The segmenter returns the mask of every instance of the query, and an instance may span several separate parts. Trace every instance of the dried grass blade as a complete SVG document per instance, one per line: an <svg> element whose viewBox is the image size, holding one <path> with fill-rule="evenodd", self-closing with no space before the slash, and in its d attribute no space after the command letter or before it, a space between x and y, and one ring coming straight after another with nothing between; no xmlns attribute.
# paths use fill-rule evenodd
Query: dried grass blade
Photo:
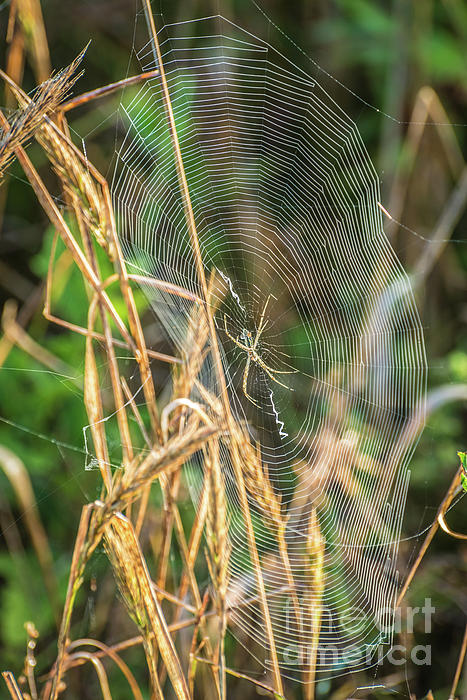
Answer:
<svg viewBox="0 0 467 700"><path fill-rule="evenodd" d="M307 587L305 595L305 610L308 614L310 625L309 633L310 637L310 645L307 649L307 655L308 667L304 673L304 693L306 700L313 700L315 696L315 681L317 654L321 628L322 608L322 600L324 589L324 543L319 524L316 509L312 509L309 520L306 544L306 553Z"/></svg>
<svg viewBox="0 0 467 700"><path fill-rule="evenodd" d="M36 499L28 473L22 461L12 452L0 444L0 465L3 469L12 486L22 510L26 525L30 535L44 578L45 584L55 618L59 621L58 612L59 608L58 599L58 586L53 567L53 559L47 536L38 511Z"/></svg>
<svg viewBox="0 0 467 700"><path fill-rule="evenodd" d="M454 700L456 695L457 686L458 686L462 671L467 650L467 623L464 630L463 639L454 677L449 696L449 700Z"/></svg>
<svg viewBox="0 0 467 700"><path fill-rule="evenodd" d="M82 659L90 662L94 667L96 671L102 694L104 700L112 700L112 696L109 687L107 675L103 665L99 658L90 652L81 651L71 655L70 659Z"/></svg>
<svg viewBox="0 0 467 700"><path fill-rule="evenodd" d="M81 585L85 567L88 560L101 538L100 521L92 519L92 514L97 505L93 503L83 507L77 534L75 541L73 555L68 582L67 592L57 645L58 651L51 681L46 686L43 693L44 699L56 700L59 690L61 678L63 671L72 613L75 599Z"/></svg>
<svg viewBox="0 0 467 700"><path fill-rule="evenodd" d="M206 314L213 357L228 429L234 429L234 420L231 412L226 380L224 375L212 310L209 304L209 293L189 190L166 78L150 0L142 0L147 23L153 45L154 54L158 65L163 96L175 157L180 190L182 195L187 227L189 232L198 275L206 305ZM274 636L260 561L256 544L255 536L248 499L244 482L239 447L235 439L231 439L230 444L233 466L246 528L250 552L253 563L258 590L260 594L262 612L264 617L276 691L283 696L283 690Z"/></svg>
<svg viewBox="0 0 467 700"><path fill-rule="evenodd" d="M109 84L105 86L82 94L68 100L60 106L61 111L66 112L91 101L109 95L116 91L139 83L157 76L159 72L156 70L146 72Z"/></svg>
<svg viewBox="0 0 467 700"><path fill-rule="evenodd" d="M56 373L68 377L73 381L81 388L82 385L79 379L73 377L74 372L71 367L44 348L31 337L17 321L17 304L15 300L9 299L4 304L1 322L2 328L6 337L13 343L36 360Z"/></svg>
<svg viewBox="0 0 467 700"><path fill-rule="evenodd" d="M219 458L219 440L214 440L209 443L206 452L206 468L209 474L210 487L206 521L206 533L208 557L208 565L215 592L214 598L219 619L218 657L220 698L226 700L226 679L224 646L227 623L226 597L229 578L228 568L230 555L230 547L228 539L227 509L224 479Z"/></svg>
<svg viewBox="0 0 467 700"><path fill-rule="evenodd" d="M86 336L85 364L84 385L84 402L88 418L96 454L103 481L108 493L111 490L112 478L106 438L100 385L96 361L94 352L92 334ZM95 322L96 310L96 305L92 303L89 307L88 318L88 327L92 329Z"/></svg>
<svg viewBox="0 0 467 700"><path fill-rule="evenodd" d="M6 684L11 697L14 700L25 700L17 684L15 677L11 671L5 671L1 673Z"/></svg>
<svg viewBox="0 0 467 700"><path fill-rule="evenodd" d="M121 658L116 651L104 643L94 639L87 638L83 638L74 641L68 646L67 651L70 652L74 649L80 646L93 646L100 650L103 657L110 657L120 669L127 680L135 700L143 700L143 696L134 676L126 663ZM68 659L72 665L71 655ZM97 654L94 654L95 658L99 658Z"/></svg>
<svg viewBox="0 0 467 700"><path fill-rule="evenodd" d="M32 55L32 59L34 70L37 80L41 81L45 80L51 71L51 63L47 38L41 7L40 0L16 0L15 4L17 14L28 49ZM33 26L34 30L30 31Z"/></svg>

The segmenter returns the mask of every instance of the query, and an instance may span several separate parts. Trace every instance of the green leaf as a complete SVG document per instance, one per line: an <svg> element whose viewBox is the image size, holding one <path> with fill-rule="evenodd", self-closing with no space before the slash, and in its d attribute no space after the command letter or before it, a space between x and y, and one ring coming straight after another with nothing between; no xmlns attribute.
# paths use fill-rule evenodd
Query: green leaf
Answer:
<svg viewBox="0 0 467 700"><path fill-rule="evenodd" d="M467 473L467 454L466 452L458 451L457 453L460 459L461 464L465 473Z"/></svg>

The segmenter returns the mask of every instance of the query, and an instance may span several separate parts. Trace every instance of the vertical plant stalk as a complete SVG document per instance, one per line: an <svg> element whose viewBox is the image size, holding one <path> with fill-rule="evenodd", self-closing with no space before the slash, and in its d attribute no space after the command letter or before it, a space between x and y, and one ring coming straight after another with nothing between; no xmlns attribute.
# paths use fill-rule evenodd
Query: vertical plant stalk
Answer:
<svg viewBox="0 0 467 700"><path fill-rule="evenodd" d="M287 547L286 535L287 521L282 509L282 505L280 497L275 491L270 479L267 465L262 462L260 446L254 449L246 435L238 434L238 443L241 447L242 460L245 466L244 471L246 487L263 511L268 514L269 520L274 529L280 558L283 566L293 605L297 633L301 634L302 620L301 609Z"/></svg>
<svg viewBox="0 0 467 700"><path fill-rule="evenodd" d="M30 535L41 569L53 613L58 627L59 619L59 600L57 580L54 571L52 554L46 532L41 520L35 496L27 469L19 457L2 445L0 445L0 464L12 486L22 510L25 523Z"/></svg>
<svg viewBox="0 0 467 700"><path fill-rule="evenodd" d="M209 296L208 289L191 200L180 147L167 83L150 0L142 0L146 18L159 70L161 85L175 156L180 187L182 195L187 223L192 245L196 265L206 307L206 313L210 334L212 354L221 391L222 400L228 427L233 427L234 421L231 413L227 389L217 338L213 316L208 302ZM262 613L264 618L272 665L276 693L283 695L283 689L270 613L267 601L266 593L246 489L244 482L238 444L232 438L230 447L239 495L247 532L250 554L254 568L256 580L260 596Z"/></svg>
<svg viewBox="0 0 467 700"><path fill-rule="evenodd" d="M322 612L322 600L324 589L324 541L320 529L316 509L313 507L310 514L306 544L307 576L307 591L305 595L307 611L310 619L310 631L311 645L307 652L308 667L304 673L304 695L306 700L314 700L315 694L315 681L317 654L320 635Z"/></svg>
<svg viewBox="0 0 467 700"><path fill-rule="evenodd" d="M97 545L97 539L91 549L89 537L90 522L94 504L89 504L83 508L74 547L72 562L71 566L65 603L57 645L58 649L50 692L50 696L51 700L56 700L61 679L65 657L65 653L71 621L71 617L76 596L81 585L84 571L86 563L91 552ZM49 689L46 685L44 696L46 700L49 696Z"/></svg>
<svg viewBox="0 0 467 700"><path fill-rule="evenodd" d="M207 446L205 462L207 471L209 475L209 507L207 511L206 530L208 556L207 558L209 571L215 592L215 603L219 620L218 660L220 699L225 700L226 696L226 679L224 645L227 623L226 597L229 578L228 569L230 550L228 539L227 509L225 493L225 485L219 458L219 440L214 440Z"/></svg>
<svg viewBox="0 0 467 700"><path fill-rule="evenodd" d="M433 522L427 534L422 546L398 596L396 603L397 608L401 603L420 564L434 537L440 525L439 520L440 516L444 516L456 494L461 487L461 479L463 472L462 464L455 475L446 494L439 507L436 518Z"/></svg>
<svg viewBox="0 0 467 700"><path fill-rule="evenodd" d="M102 477L108 493L110 492L112 485L112 478L105 431L105 426L103 420L104 417L98 371L93 346L93 338L90 332L86 337L85 362L84 385L84 402L92 436L95 451ZM88 311L88 327L92 330L94 326L97 309L96 304L91 302Z"/></svg>
<svg viewBox="0 0 467 700"><path fill-rule="evenodd" d="M25 700L17 684L15 677L11 671L6 671L1 673L11 697L14 700Z"/></svg>
<svg viewBox="0 0 467 700"><path fill-rule="evenodd" d="M118 365L112 341L112 334L106 311L99 294L97 297L97 304L104 334L105 340L105 346L112 386L114 401L122 448L122 460L124 468L128 469L133 457L133 451L132 444L120 377ZM73 204L87 258L95 275L100 281L100 285L102 288L102 282L100 278L100 273L95 254L87 227L85 225L76 198L74 198ZM102 424L95 426L98 430Z"/></svg>
<svg viewBox="0 0 467 700"><path fill-rule="evenodd" d="M35 75L39 82L46 80L51 72L51 62L46 32L43 19L40 0L16 0L15 4L17 16L22 28L24 36L33 60Z"/></svg>
<svg viewBox="0 0 467 700"><path fill-rule="evenodd" d="M462 643L457 665L456 670L451 689L449 697L449 700L455 700L456 692L457 687L460 679L463 665L467 650L467 624L466 624Z"/></svg>

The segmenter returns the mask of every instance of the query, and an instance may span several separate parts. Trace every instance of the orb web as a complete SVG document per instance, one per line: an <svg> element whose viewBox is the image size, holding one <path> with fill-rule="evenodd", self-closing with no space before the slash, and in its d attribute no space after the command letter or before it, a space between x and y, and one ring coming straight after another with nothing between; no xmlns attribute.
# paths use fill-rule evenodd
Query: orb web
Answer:
<svg viewBox="0 0 467 700"><path fill-rule="evenodd" d="M216 270L215 320L232 410L261 449L261 456L287 517L286 536L288 555L303 618L298 629L284 571L279 564L273 524L251 488L248 493L265 580L278 659L285 674L302 677L314 638L310 628L313 605L321 610L316 672L328 676L369 666L378 647L390 641L390 622L398 583L396 557L409 475L407 467L414 445L409 420L424 402L425 358L422 330L408 279L383 232L377 176L356 127L320 85L273 48L220 16L164 26L158 35L206 273ZM192 253L174 153L158 77L147 82L121 110L127 131L117 152L112 191L125 257L134 270L202 295ZM267 667L268 642L258 604L236 484L225 448L220 450L229 506L231 628ZM144 289L170 342L184 358L193 302L146 285ZM318 594L307 584L313 563L306 557L306 539L311 517L315 516L322 549L323 590ZM200 372L200 380L213 394L220 394L209 353ZM194 459L187 473L195 502L202 478L203 461ZM143 70L158 68L151 40L138 54Z"/></svg>

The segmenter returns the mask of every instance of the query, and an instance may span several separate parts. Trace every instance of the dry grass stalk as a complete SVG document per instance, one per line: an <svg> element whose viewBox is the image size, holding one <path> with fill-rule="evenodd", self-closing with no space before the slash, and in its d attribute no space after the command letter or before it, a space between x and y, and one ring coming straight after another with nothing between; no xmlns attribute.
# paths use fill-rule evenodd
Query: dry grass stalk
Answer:
<svg viewBox="0 0 467 700"><path fill-rule="evenodd" d="M214 599L219 620L218 658L220 697L224 700L226 696L226 683L224 645L227 623L227 615L226 600L229 577L228 569L230 554L230 546L228 535L227 509L224 476L221 468L219 456L219 440L212 440L205 449L205 468L209 476L208 505L206 519L207 560L210 574L214 589Z"/></svg>
<svg viewBox="0 0 467 700"><path fill-rule="evenodd" d="M199 411L201 407L185 398L192 395L196 381L206 357L209 334L205 311L202 304L195 304L192 308L192 313L188 320L187 335L185 343L186 351L184 362L178 367L173 370L173 399L162 413L167 419L170 412L174 415L170 423L170 430L181 432L185 426L187 408L191 408ZM164 586L170 548L171 533L176 516L173 505L178 493L179 481L179 474L176 473L167 488L163 486L165 508L163 530L163 542L159 561L158 582L160 586ZM179 588L179 598L184 599L189 585L193 591L194 568L204 526L206 506L199 511L187 546L184 542L182 548L186 565L183 570ZM165 418L162 432L167 436L169 427L168 422ZM206 422L210 420L202 408L200 415ZM210 282L209 294L215 279L213 275ZM178 619L179 608L175 612L174 622Z"/></svg>
<svg viewBox="0 0 467 700"><path fill-rule="evenodd" d="M179 586L178 597L183 600L186 596L190 581L190 572L194 569L202 539L207 515L209 495L209 473L205 470L203 485L200 501L196 518L191 531L187 549L187 562L188 570L183 570ZM176 625L181 609L179 606L175 611L175 614L172 621L172 625Z"/></svg>
<svg viewBox="0 0 467 700"><path fill-rule="evenodd" d="M300 632L302 615L295 582L289 557L286 539L287 518L283 511L280 495L275 490L270 480L267 465L263 464L259 445L255 450L241 426L237 426L236 440L238 444L243 466L243 470L246 488L250 495L258 504L261 510L267 517L268 525L273 528L277 543L279 554L285 573L293 605L297 632Z"/></svg>
<svg viewBox="0 0 467 700"><path fill-rule="evenodd" d="M103 663L90 652L81 651L72 655L74 658L90 662L93 666L95 668L103 700L112 700L112 698L107 675Z"/></svg>
<svg viewBox="0 0 467 700"><path fill-rule="evenodd" d="M57 279L55 284L54 276L55 253L58 234L55 234L50 255L46 283L46 290L43 313L46 319L68 330L86 337L90 336L94 339L105 343L104 335L88 327L83 327L60 318L51 313L52 289L60 289L60 282L64 287L63 280L66 271L74 260L67 249L59 256L57 266L59 275L55 274ZM136 275L128 275L129 280L154 286L199 303L202 302L185 290L161 281ZM146 348L146 356L171 364L181 364L182 361L178 358ZM130 351L133 350L126 341L112 337L112 344L117 347L124 348ZM107 278L101 287L106 288L119 280L118 275L114 274ZM0 365L4 356L0 355Z"/></svg>
<svg viewBox="0 0 467 700"><path fill-rule="evenodd" d="M10 299L4 303L1 321L2 330L4 331L5 337L9 339L12 344L16 345L32 357L55 373L68 377L81 387L81 382L73 377L74 373L73 369L68 365L36 342L21 326L17 321L17 313L18 307L15 299Z"/></svg>
<svg viewBox="0 0 467 700"><path fill-rule="evenodd" d="M133 449L121 382L119 369L112 340L112 332L105 308L100 293L96 293L92 299L89 309L90 322L94 320L94 305L97 305L105 339L105 347L112 387L115 410L121 439L122 457L122 465L124 469L128 468L133 458ZM79 209L75 208L76 217L80 230L87 258L96 277L100 279L100 272L89 232L84 223ZM102 422L96 425L96 430L104 430ZM91 329L95 323L91 322Z"/></svg>
<svg viewBox="0 0 467 700"><path fill-rule="evenodd" d="M184 427L186 412L189 406L186 402L188 397L192 394L194 383L199 374L206 355L205 348L209 334L204 307L193 304L192 313L188 321L188 331L185 345L187 350L185 360L178 368L174 368L173 377L173 401L169 404L176 410L170 411L167 406L163 415L168 416L171 411L174 416L169 429L182 431ZM163 542L159 561L158 582L160 586L164 586L167 568L171 537L174 520L174 515L172 505L177 497L179 485L179 475L174 474L170 484L166 487L162 484L163 488L165 507ZM169 427L166 420L166 425L162 427L162 433L166 441ZM193 570L194 563L190 563L188 571L184 572L184 576ZM191 409L199 410L198 404L191 402ZM202 410L203 418L209 422L207 415ZM184 578L187 584L192 574Z"/></svg>
<svg viewBox="0 0 467 700"><path fill-rule="evenodd" d="M59 609L58 586L53 566L53 558L46 532L40 517L35 496L27 469L18 456L0 444L0 465L11 484L21 508L22 513L38 559L53 612L58 623L58 613Z"/></svg>
<svg viewBox="0 0 467 700"><path fill-rule="evenodd" d="M312 700L315 696L315 676L318 646L320 634L322 611L322 599L325 585L324 566L324 556L325 546L320 527L316 509L313 508L310 513L306 542L307 584L305 595L304 618L310 621L308 632L310 640L310 645L307 649L308 668L304 673L304 693L306 700Z"/></svg>
<svg viewBox="0 0 467 700"><path fill-rule="evenodd" d="M231 412L229 398L217 338L213 314L209 304L209 294L193 210L180 147L167 83L157 33L149 0L143 0L143 5L157 63L160 73L161 87L176 161L179 184L184 205L186 220L199 279L206 305L206 319L208 324L212 355L216 372L228 430L235 425ZM235 439L230 439L230 447L233 467L239 492L240 503L244 516L249 547L261 600L262 613L265 621L266 631L276 690L278 694L283 695L283 689L276 648L261 566L257 549L254 531L247 494L243 478L242 462L239 453L239 446Z"/></svg>
<svg viewBox="0 0 467 700"><path fill-rule="evenodd" d="M5 682L10 695L13 700L25 700L22 694L14 676L12 672L8 671L2 672L2 676Z"/></svg>
<svg viewBox="0 0 467 700"><path fill-rule="evenodd" d="M199 633L204 617L207 605L209 601L209 592L206 591L200 608L196 616L195 621L189 657L188 686L189 685L190 696L194 698L195 679L198 660L196 655L199 654L208 641L206 636L199 644L197 643Z"/></svg>
<svg viewBox="0 0 467 700"><path fill-rule="evenodd" d="M38 700L38 695L35 675L36 663L35 652L37 641L39 634L33 622L26 622L24 626L26 630L28 639L27 643L23 674L20 680L27 679L31 698L31 700Z"/></svg>
<svg viewBox="0 0 467 700"><path fill-rule="evenodd" d="M84 402L86 409L92 436L95 451L101 474L108 493L111 489L112 479L110 468L110 463L105 432L104 417L98 371L94 352L92 335L90 333L86 338L85 363L84 388ZM94 325L97 308L95 304L90 304L88 314L88 326L92 329Z"/></svg>
<svg viewBox="0 0 467 700"><path fill-rule="evenodd" d="M143 696L134 676L126 663L121 658L117 652L107 645L99 641L92 639L85 638L76 640L67 647L68 658L67 656L67 666L72 667L78 665L79 661L79 657L74 653L74 649L84 646L88 646L95 647L102 652L103 658L107 657L113 660L120 669L128 682L133 696L137 700L143 700ZM96 654L92 654L94 658L99 658ZM83 659L83 663L87 660Z"/></svg>
<svg viewBox="0 0 467 700"><path fill-rule="evenodd" d="M439 521L439 517L445 515L452 501L461 488L461 479L463 471L462 465L460 465L438 509L437 516L427 533L424 541L398 595L396 603L396 608L400 605L420 564L430 545L440 525Z"/></svg>
<svg viewBox="0 0 467 700"><path fill-rule="evenodd" d="M245 674L230 668L226 668L226 673L236 678L245 680L252 684L256 686L258 694L259 695L269 694L278 700L283 696L277 696L277 693L274 688L260 681ZM214 662L210 662L205 659L197 657L197 661L203 663L213 665Z"/></svg>
<svg viewBox="0 0 467 700"><path fill-rule="evenodd" d="M23 36L29 52L31 56L35 75L39 82L46 80L51 71L51 63L46 32L43 19L40 0L16 0L12 4L12 11L9 20L12 25L16 19L21 27ZM10 24L10 33L14 30Z"/></svg>
<svg viewBox="0 0 467 700"><path fill-rule="evenodd" d="M95 533L93 537L89 534L94 528L90 524L92 512L95 508L94 504L87 504L82 510L77 536L75 540L73 555L68 582L66 597L57 644L58 652L51 678L45 686L43 696L45 700L56 700L61 687L61 680L65 662L66 650L73 608L76 597L81 585L85 567L90 555L100 541L100 537Z"/></svg>
<svg viewBox="0 0 467 700"><path fill-rule="evenodd" d="M453 700L455 699L457 687L459 683L466 655L467 649L467 624L466 624L460 651L457 665L451 688L449 696L449 700Z"/></svg>
<svg viewBox="0 0 467 700"><path fill-rule="evenodd" d="M68 112L93 100L101 98L127 87L138 84L149 79L156 77L158 74L158 70L153 70L123 79L72 98L61 104L60 109L62 113Z"/></svg>

